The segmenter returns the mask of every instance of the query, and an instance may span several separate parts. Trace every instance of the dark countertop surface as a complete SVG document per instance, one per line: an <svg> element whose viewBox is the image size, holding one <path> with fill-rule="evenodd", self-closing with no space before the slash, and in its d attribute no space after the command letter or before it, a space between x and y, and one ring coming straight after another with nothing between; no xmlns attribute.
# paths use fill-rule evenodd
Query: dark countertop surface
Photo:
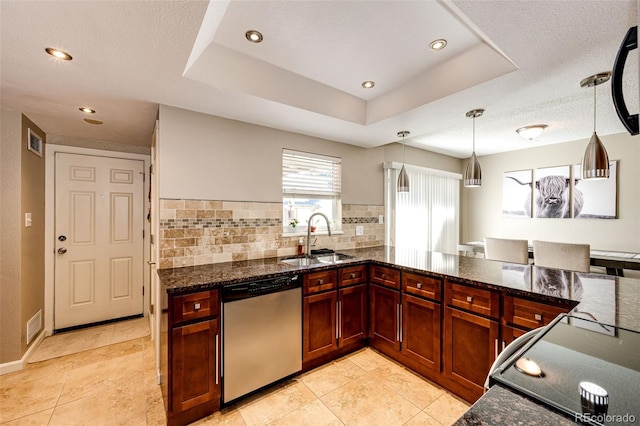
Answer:
<svg viewBox="0 0 640 426"><path fill-rule="evenodd" d="M614 326L640 331L640 280L595 273L580 273L486 260L479 258L413 250L401 250L387 245L370 248L339 251L354 257L336 264L319 264L298 267L280 262L281 258L274 258L213 264L158 270L161 285L168 293L173 295L216 288L222 285L257 279L270 278L292 273L316 271L371 262L387 266L393 266L406 271L453 279L459 282L471 284L522 296L555 302L579 303L576 309L588 318Z"/></svg>
<svg viewBox="0 0 640 426"><path fill-rule="evenodd" d="M514 425L557 426L573 425L577 424L566 417L550 410L540 404L504 388L499 385L495 385L481 398L461 417L455 422L453 426L477 426Z"/></svg>

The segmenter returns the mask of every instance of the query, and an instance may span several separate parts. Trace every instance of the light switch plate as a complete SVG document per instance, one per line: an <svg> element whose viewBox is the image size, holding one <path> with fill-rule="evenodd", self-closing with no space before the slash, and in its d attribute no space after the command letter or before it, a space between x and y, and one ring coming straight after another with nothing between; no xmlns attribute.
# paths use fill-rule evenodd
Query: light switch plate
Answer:
<svg viewBox="0 0 640 426"><path fill-rule="evenodd" d="M25 213L25 227L31 227L32 225L32 215L29 211L28 213Z"/></svg>
<svg viewBox="0 0 640 426"><path fill-rule="evenodd" d="M364 235L364 231L363 226L359 225L360 226L356 226L356 236L360 236Z"/></svg>
<svg viewBox="0 0 640 426"><path fill-rule="evenodd" d="M377 223L382 224L384 223L384 217L383 215L379 215L378 220L379 222Z"/></svg>

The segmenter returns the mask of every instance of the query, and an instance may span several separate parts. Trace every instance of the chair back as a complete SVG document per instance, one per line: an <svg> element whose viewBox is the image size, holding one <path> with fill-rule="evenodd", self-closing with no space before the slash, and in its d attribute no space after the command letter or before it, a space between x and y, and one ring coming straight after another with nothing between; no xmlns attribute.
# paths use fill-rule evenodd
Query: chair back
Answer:
<svg viewBox="0 0 640 426"><path fill-rule="evenodd" d="M534 263L536 266L567 270L581 272L590 272L590 244L580 244L564 243L545 241L538 241L534 240L533 245Z"/></svg>
<svg viewBox="0 0 640 426"><path fill-rule="evenodd" d="M485 259L522 264L528 264L528 241L526 240L505 239L484 237L484 247Z"/></svg>

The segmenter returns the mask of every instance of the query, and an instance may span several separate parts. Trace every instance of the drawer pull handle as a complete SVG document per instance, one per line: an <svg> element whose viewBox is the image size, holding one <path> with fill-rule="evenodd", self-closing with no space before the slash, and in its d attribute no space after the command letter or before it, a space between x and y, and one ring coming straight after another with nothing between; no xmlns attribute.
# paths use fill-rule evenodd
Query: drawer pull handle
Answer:
<svg viewBox="0 0 640 426"><path fill-rule="evenodd" d="M381 276L383 280L386 279L386 274L383 273Z"/></svg>
<svg viewBox="0 0 640 426"><path fill-rule="evenodd" d="M194 306L194 310L196 310L196 311L200 309L201 307L200 303L195 303Z"/></svg>
<svg viewBox="0 0 640 426"><path fill-rule="evenodd" d="M350 279L355 279L356 275L355 273L351 273L350 275Z"/></svg>
<svg viewBox="0 0 640 426"><path fill-rule="evenodd" d="M542 315L540 314L534 314L534 317L536 321L542 321Z"/></svg>
<svg viewBox="0 0 640 426"><path fill-rule="evenodd" d="M466 299L468 303L473 303L473 297L471 296L467 296Z"/></svg>
<svg viewBox="0 0 640 426"><path fill-rule="evenodd" d="M318 279L318 285L322 285L323 284L323 280L322 279Z"/></svg>
<svg viewBox="0 0 640 426"><path fill-rule="evenodd" d="M423 288L422 287L422 283L417 283L416 287L419 289Z"/></svg>

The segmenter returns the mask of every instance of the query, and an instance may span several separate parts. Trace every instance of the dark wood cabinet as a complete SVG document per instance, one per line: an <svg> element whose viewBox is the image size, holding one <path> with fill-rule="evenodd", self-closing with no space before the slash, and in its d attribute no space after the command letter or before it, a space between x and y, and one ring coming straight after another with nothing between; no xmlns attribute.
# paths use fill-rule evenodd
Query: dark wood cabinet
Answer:
<svg viewBox="0 0 640 426"><path fill-rule="evenodd" d="M308 369L348 352L365 346L367 341L367 300L366 265L356 266L312 273L305 276L304 283L305 294L303 305L303 368Z"/></svg>
<svg viewBox="0 0 640 426"><path fill-rule="evenodd" d="M322 293L309 295L304 297L303 308L303 362L311 360L333 352L338 348L337 339L337 291L329 291Z"/></svg>
<svg viewBox="0 0 640 426"><path fill-rule="evenodd" d="M387 287L396 289L400 289L400 271L390 268L382 266L376 265L369 265L369 282L375 284Z"/></svg>
<svg viewBox="0 0 640 426"><path fill-rule="evenodd" d="M210 320L173 328L173 355L172 359L173 385L172 412L180 413L206 403L220 398L220 389L218 385L217 360L216 353L219 358L219 341L218 320Z"/></svg>
<svg viewBox="0 0 640 426"><path fill-rule="evenodd" d="M389 355L400 350L399 328L400 314L400 291L374 284L371 284L369 288L369 342L371 346Z"/></svg>
<svg viewBox="0 0 640 426"><path fill-rule="evenodd" d="M367 327L368 313L367 304L367 284L360 284L349 287L340 289L338 293L338 323L339 327L338 334L338 346L343 347L352 345L357 346L365 346L367 337Z"/></svg>
<svg viewBox="0 0 640 426"><path fill-rule="evenodd" d="M434 372L440 372L441 346L441 336L440 332L441 320L441 304L406 294L402 294L402 322L401 351L404 355L418 363L422 369L428 369Z"/></svg>
<svg viewBox="0 0 640 426"><path fill-rule="evenodd" d="M560 303L551 304L517 297L509 295L505 295L503 302L503 323L515 326L527 331L547 325L559 315L570 311L576 305Z"/></svg>
<svg viewBox="0 0 640 426"><path fill-rule="evenodd" d="M161 336L161 346L167 350L163 352L163 378L163 393L167 415L167 424L172 425L186 425L219 409L221 393L220 378L220 346L219 295L217 290L213 290L169 297L167 313L163 315L168 319L164 321Z"/></svg>
<svg viewBox="0 0 640 426"><path fill-rule="evenodd" d="M449 387L453 392L471 402L482 396L484 382L492 364L496 357L499 350L499 324L497 315L499 311L499 294L489 290L472 287L445 281L445 296L446 306L444 310L443 345L443 373Z"/></svg>

